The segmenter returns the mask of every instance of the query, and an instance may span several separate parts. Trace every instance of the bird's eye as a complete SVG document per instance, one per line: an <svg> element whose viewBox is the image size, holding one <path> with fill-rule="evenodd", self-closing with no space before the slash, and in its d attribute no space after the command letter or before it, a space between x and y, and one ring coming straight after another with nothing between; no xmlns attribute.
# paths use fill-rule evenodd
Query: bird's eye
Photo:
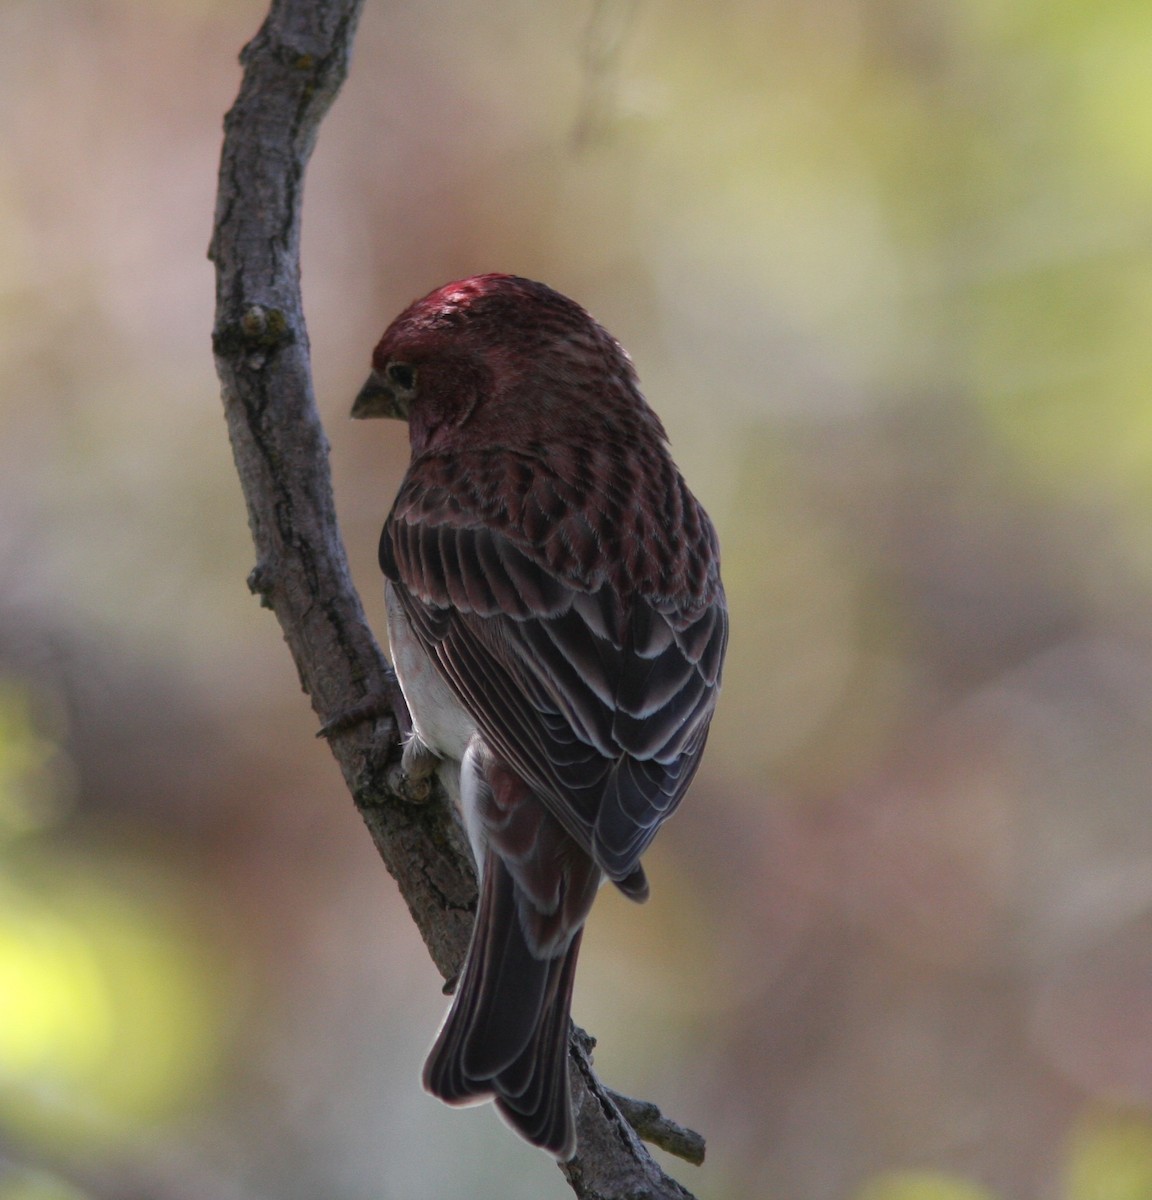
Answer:
<svg viewBox="0 0 1152 1200"><path fill-rule="evenodd" d="M386 374L389 381L400 390L411 391L415 385L416 372L414 367L406 363L400 362L391 362L386 369Z"/></svg>

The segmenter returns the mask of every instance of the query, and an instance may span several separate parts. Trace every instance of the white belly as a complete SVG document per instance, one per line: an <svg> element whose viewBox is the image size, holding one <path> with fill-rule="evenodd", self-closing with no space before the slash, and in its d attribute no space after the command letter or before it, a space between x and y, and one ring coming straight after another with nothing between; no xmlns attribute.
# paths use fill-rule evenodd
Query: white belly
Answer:
<svg viewBox="0 0 1152 1200"><path fill-rule="evenodd" d="M475 723L440 675L434 663L418 643L391 583L386 585L387 620L393 664L412 717L415 731L421 742L439 756L460 762L476 729Z"/></svg>

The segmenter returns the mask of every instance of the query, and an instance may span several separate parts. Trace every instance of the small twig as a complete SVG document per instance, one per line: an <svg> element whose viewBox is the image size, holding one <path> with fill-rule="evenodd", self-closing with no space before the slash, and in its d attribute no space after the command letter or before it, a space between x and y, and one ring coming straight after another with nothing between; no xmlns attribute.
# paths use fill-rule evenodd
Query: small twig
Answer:
<svg viewBox="0 0 1152 1200"><path fill-rule="evenodd" d="M702 1165L705 1157L705 1138L697 1132L682 1126L663 1115L658 1106L651 1102L633 1099L606 1087L605 1091L624 1117L643 1140L694 1165Z"/></svg>
<svg viewBox="0 0 1152 1200"><path fill-rule="evenodd" d="M581 150L601 138L614 116L618 100L620 62L623 44L635 21L638 0L596 0L582 41L583 85L579 111L573 132L573 144Z"/></svg>

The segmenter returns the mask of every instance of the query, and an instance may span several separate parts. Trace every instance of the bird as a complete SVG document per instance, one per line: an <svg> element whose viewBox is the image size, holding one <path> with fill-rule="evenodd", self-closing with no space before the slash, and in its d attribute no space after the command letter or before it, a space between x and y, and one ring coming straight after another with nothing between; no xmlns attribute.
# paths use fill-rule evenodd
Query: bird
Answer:
<svg viewBox="0 0 1152 1200"><path fill-rule="evenodd" d="M411 304L389 325L373 352L371 374L355 400L352 417L406 420L412 455L378 543L392 659L413 725L403 758L404 770L450 769L477 871L479 892L473 933L449 1010L423 1069L424 1088L452 1106L494 1100L498 1112L521 1136L563 1162L578 1149L569 1088L568 1046L572 989L585 921L604 880L637 902L650 892L641 857L681 800L700 764L718 695L729 630L716 530L674 463L661 420L645 399L628 353L582 306L542 283L493 272L450 282Z"/></svg>

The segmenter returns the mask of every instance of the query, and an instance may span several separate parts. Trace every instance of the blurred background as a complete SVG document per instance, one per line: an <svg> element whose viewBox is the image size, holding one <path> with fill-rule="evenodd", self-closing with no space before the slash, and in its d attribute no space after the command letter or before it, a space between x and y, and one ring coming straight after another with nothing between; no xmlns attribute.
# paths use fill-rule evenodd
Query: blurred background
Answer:
<svg viewBox="0 0 1152 1200"><path fill-rule="evenodd" d="M600 1075L708 1135L707 1165L669 1167L703 1200L1149 1200L1152 1180L1152 8L1139 0L669 0L368 4L348 84L323 129L306 188L304 282L317 385L352 567L377 630L385 626L375 543L408 454L403 429L346 420L378 334L403 304L446 280L494 268L541 278L583 303L629 347L686 475L720 527L733 624L726 690L694 792L649 855L654 897L643 910L605 892L586 937L574 1016L597 1036ZM222 118L240 82L236 54L263 18L263 0L5 0L0 28L0 1200L560 1200L569 1193L555 1167L508 1134L488 1108L450 1112L420 1092L419 1069L445 1007L437 977L328 757L276 626L244 586L253 559L209 353L214 281L206 259Z"/></svg>

